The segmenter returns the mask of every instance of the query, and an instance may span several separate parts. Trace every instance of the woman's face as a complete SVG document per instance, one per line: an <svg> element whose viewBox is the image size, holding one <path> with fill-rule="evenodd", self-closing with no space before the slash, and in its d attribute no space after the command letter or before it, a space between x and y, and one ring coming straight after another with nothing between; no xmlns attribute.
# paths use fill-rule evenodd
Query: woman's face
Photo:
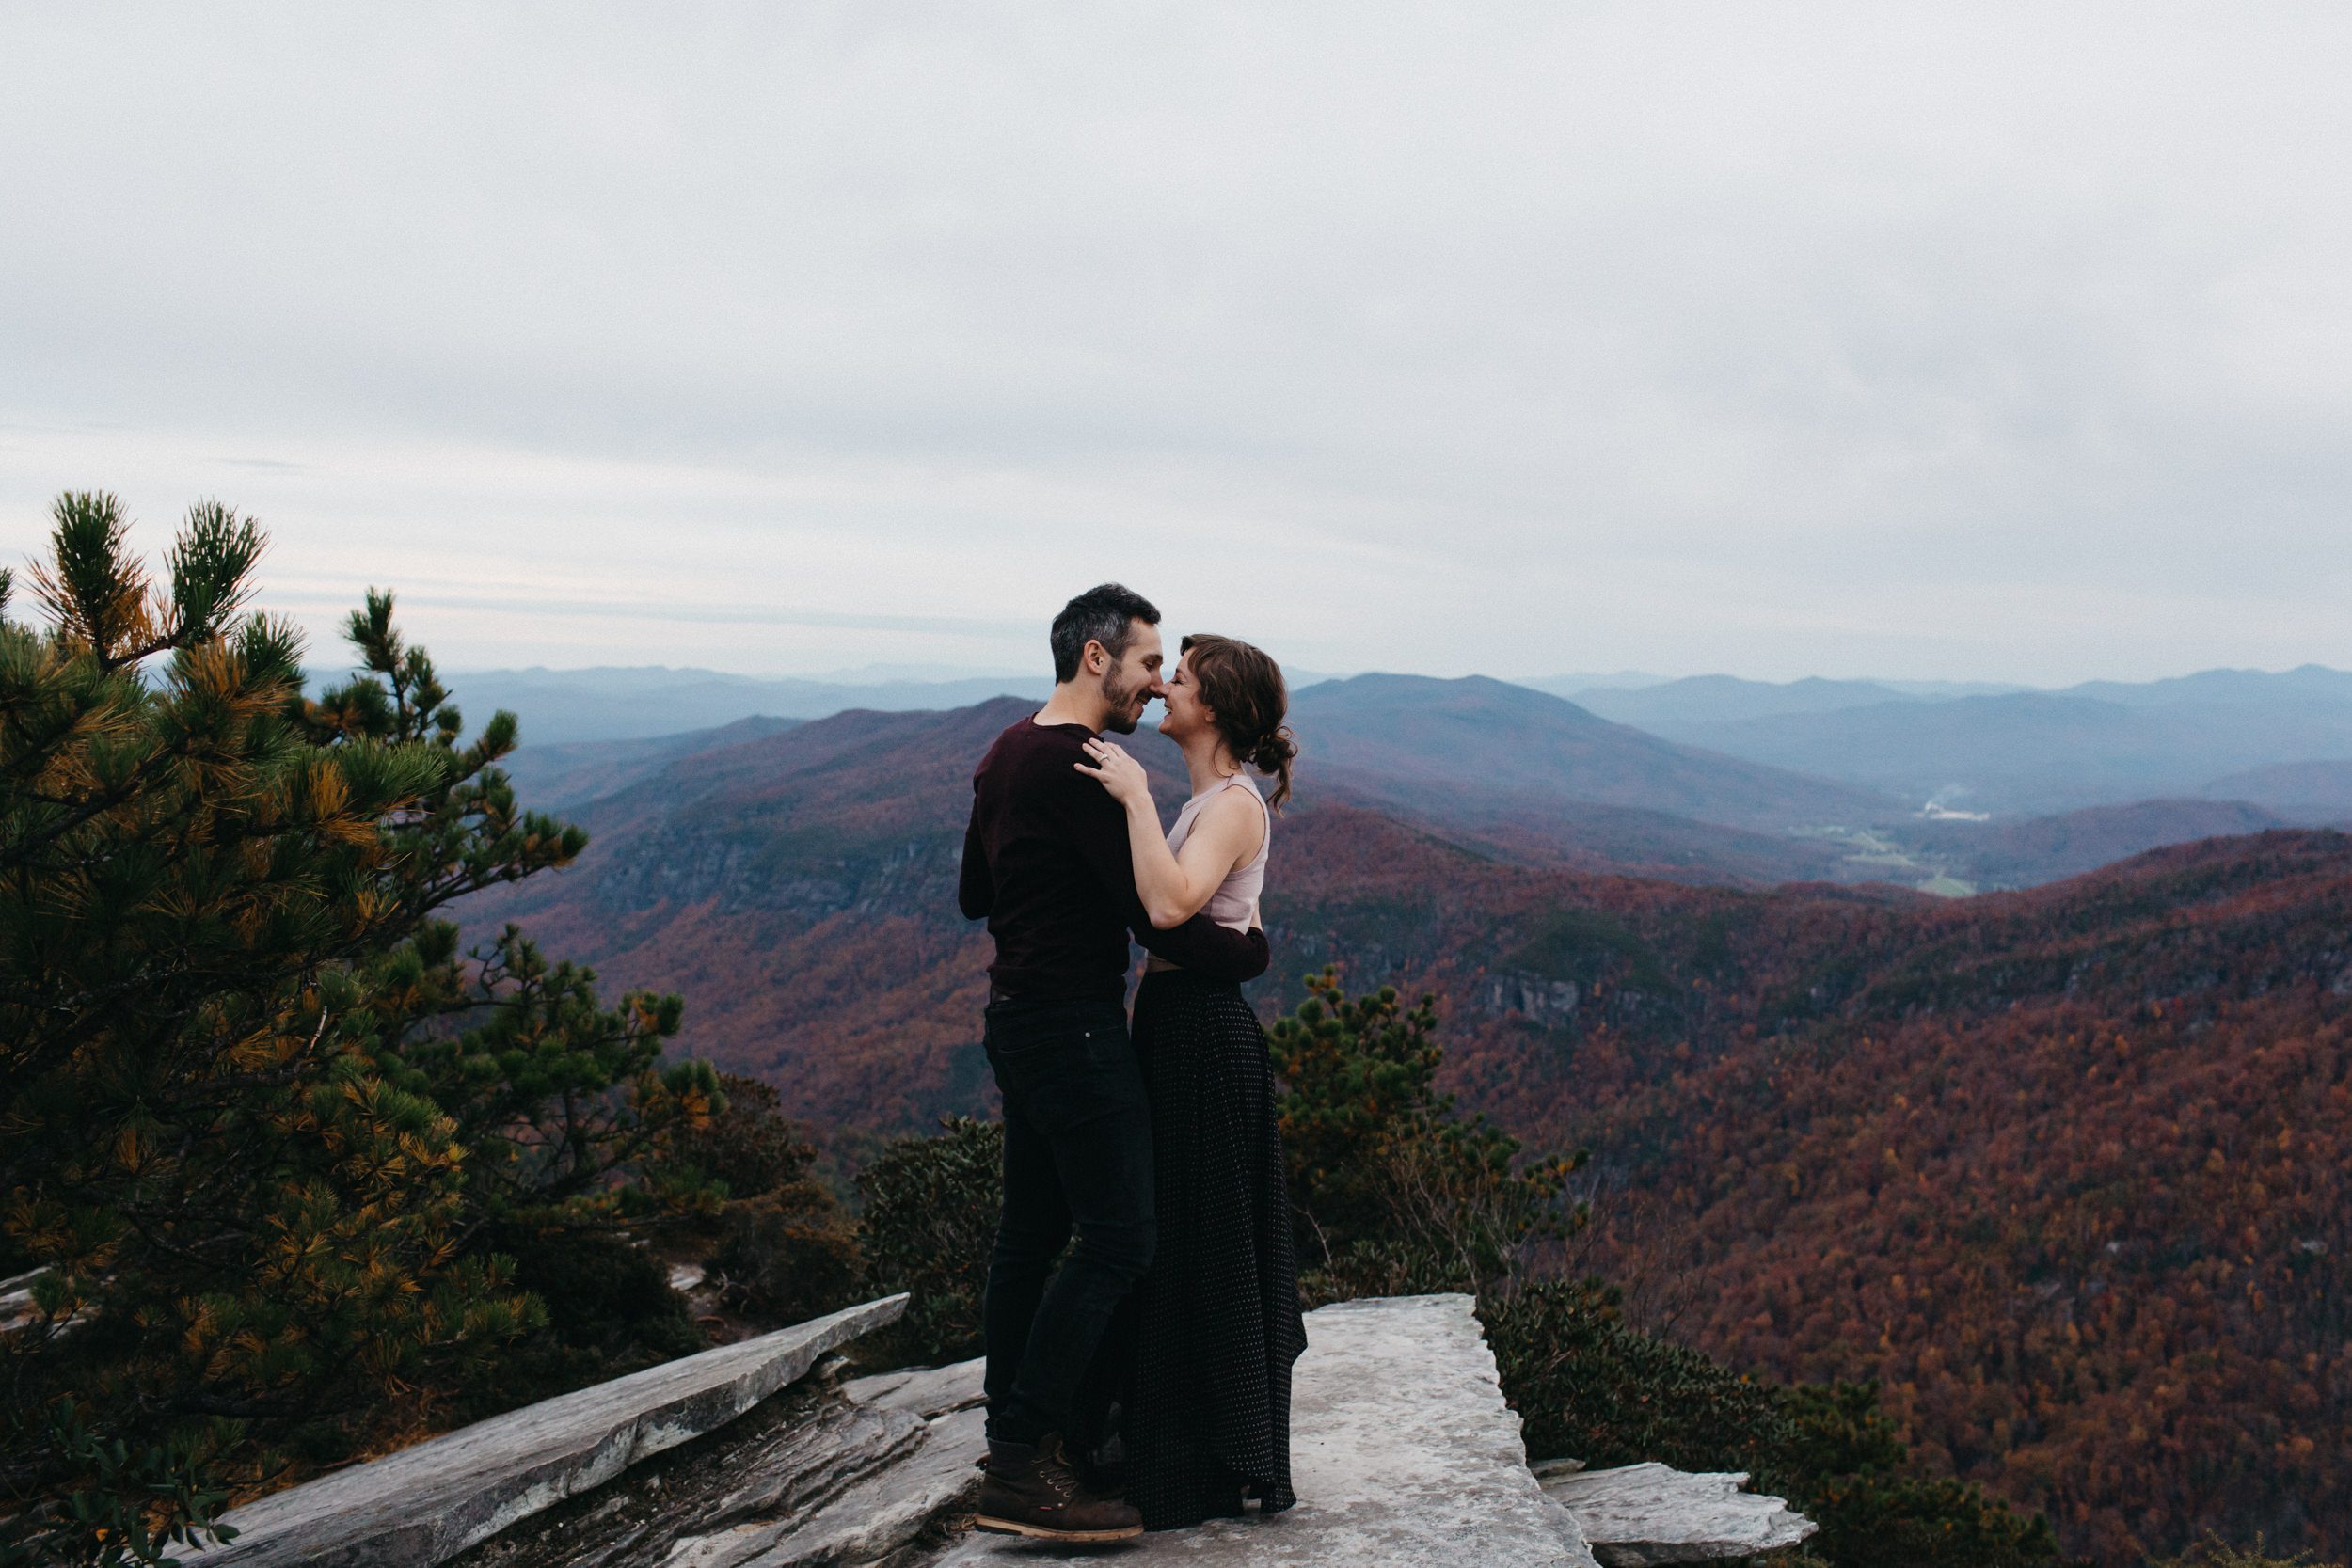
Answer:
<svg viewBox="0 0 2352 1568"><path fill-rule="evenodd" d="M1200 689L1193 675L1188 654L1180 657L1174 671L1167 680L1163 718L1158 727L1162 734L1180 743L1188 736L1200 732L1210 721L1210 712L1201 700Z"/></svg>

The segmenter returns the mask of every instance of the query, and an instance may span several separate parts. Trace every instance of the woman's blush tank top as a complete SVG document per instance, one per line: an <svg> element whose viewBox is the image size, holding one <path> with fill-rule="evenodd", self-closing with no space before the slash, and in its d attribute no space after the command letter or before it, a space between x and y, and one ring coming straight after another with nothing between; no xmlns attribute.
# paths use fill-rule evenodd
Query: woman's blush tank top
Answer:
<svg viewBox="0 0 2352 1568"><path fill-rule="evenodd" d="M1271 817L1255 780L1245 774L1229 775L1221 784L1190 799L1182 809L1167 836L1170 852L1180 852L1201 808L1223 790L1237 787L1247 789L1266 819L1260 847L1251 860L1231 871L1206 903L1203 911L1218 924L1240 931L1248 929L1250 909L1263 892L1271 841Z"/></svg>

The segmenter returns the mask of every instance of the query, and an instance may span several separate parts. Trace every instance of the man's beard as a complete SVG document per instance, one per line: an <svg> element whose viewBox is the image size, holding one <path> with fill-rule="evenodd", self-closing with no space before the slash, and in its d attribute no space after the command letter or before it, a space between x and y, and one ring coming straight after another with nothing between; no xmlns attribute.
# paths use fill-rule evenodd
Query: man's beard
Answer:
<svg viewBox="0 0 2352 1568"><path fill-rule="evenodd" d="M1148 702L1135 702L1138 687L1115 688L1106 682L1102 694L1110 710L1103 727L1103 733L1133 734L1138 725L1142 710Z"/></svg>

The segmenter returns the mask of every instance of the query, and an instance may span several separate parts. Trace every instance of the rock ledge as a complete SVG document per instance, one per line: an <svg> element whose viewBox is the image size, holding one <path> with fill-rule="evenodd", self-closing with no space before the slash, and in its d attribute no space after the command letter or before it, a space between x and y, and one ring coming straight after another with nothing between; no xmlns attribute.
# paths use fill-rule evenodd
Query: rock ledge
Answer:
<svg viewBox="0 0 2352 1568"><path fill-rule="evenodd" d="M550 1504L604 1483L638 1461L714 1430L803 1375L828 1350L898 1318L909 1299L902 1294L850 1307L794 1327L686 1357L504 1414L260 1500L227 1515L240 1538L184 1558L207 1568L268 1568L299 1563L320 1568L430 1568Z"/></svg>
<svg viewBox="0 0 2352 1568"><path fill-rule="evenodd" d="M1310 1347L1296 1368L1292 1432L1297 1507L1274 1516L1213 1521L1197 1529L1148 1535L1116 1552L1122 1565L1177 1561L1207 1568L1228 1563L1308 1568L1594 1568L1572 1516L1544 1497L1526 1463L1518 1418L1502 1401L1494 1361L1466 1294L1357 1300L1322 1307L1306 1318ZM941 1559L941 1568L1001 1567L1059 1559L1064 1553L1003 1537L973 1535Z"/></svg>
<svg viewBox="0 0 2352 1568"><path fill-rule="evenodd" d="M1543 1491L1575 1515L1597 1560L1607 1568L1651 1568L1656 1565L1743 1558L1793 1545L1814 1534L1818 1527L1776 1497L1740 1491L1748 1477L1744 1472L1687 1473L1653 1462L1595 1471L1573 1467L1573 1462L1550 1462L1534 1467Z"/></svg>

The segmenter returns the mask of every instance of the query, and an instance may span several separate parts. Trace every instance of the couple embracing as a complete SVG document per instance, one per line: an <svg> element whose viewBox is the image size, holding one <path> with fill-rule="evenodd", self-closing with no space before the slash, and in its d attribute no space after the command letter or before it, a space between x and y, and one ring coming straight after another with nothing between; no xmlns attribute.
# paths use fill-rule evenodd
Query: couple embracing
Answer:
<svg viewBox="0 0 2352 1568"><path fill-rule="evenodd" d="M1305 1346L1266 1038L1238 988L1270 962L1256 907L1293 754L1279 667L1257 648L1224 637L1188 636L1168 668L1152 605L1115 583L1073 598L1051 626L1056 685L1046 706L999 735L977 770L959 892L964 916L986 919L995 945L983 1037L1005 1115L1003 1208L989 1267L984 1313L989 1449L977 1524L984 1529L1060 1541L1107 1541L1240 1513L1248 1498L1269 1513L1292 1506L1288 1426L1292 1364ZM1104 736L1131 734L1154 698L1189 769L1193 796L1164 834L1143 767ZM1150 956L1130 1022L1125 1002L1131 936ZM1269 802L1251 768L1276 778Z"/></svg>

